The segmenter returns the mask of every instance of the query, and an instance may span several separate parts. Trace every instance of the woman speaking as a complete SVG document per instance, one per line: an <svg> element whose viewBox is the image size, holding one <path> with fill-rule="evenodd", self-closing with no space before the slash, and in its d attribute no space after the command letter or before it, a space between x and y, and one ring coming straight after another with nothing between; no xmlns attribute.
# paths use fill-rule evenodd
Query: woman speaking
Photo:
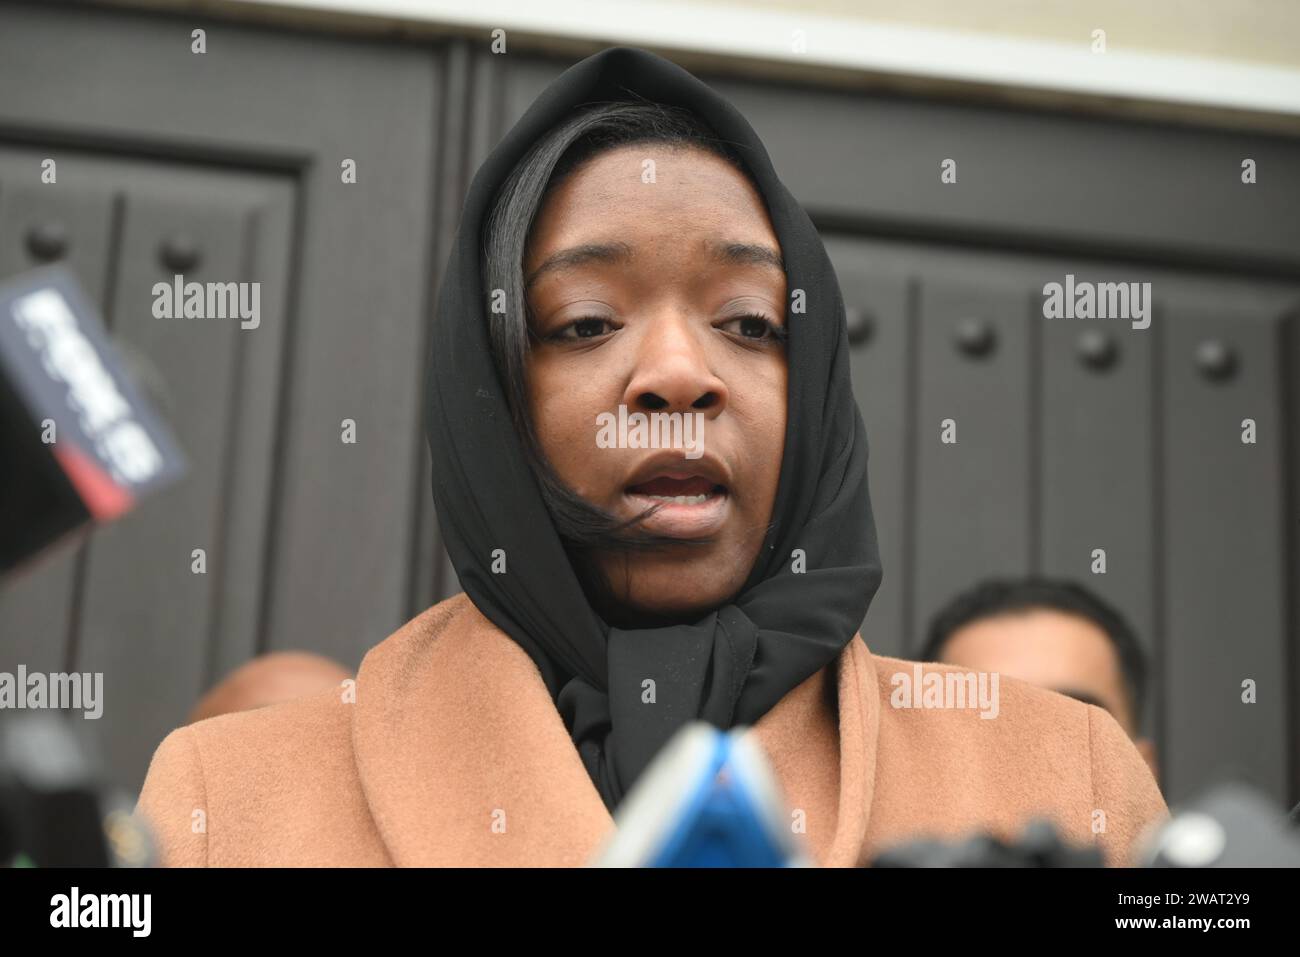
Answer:
<svg viewBox="0 0 1300 957"><path fill-rule="evenodd" d="M811 221L777 177L759 137L727 101L677 65L638 49L613 48L581 61L543 92L480 168L470 188L434 317L426 412L438 522L464 592L427 610L368 652L353 685L261 709L213 718L172 732L157 749L139 801L168 865L581 865L591 860L613 828L613 814L664 744L687 722L754 727L813 860L825 866L862 866L884 847L918 837L958 838L979 830L1011 838L1031 819L1048 816L1071 843L1097 843L1112 864L1130 863L1135 837L1167 810L1149 770L1114 720L1099 708L1006 679L991 712L897 690L920 675L907 663L873 655L857 632L881 577L868 485L868 440L851 392L844 308L835 274ZM954 668L925 666L940 686Z"/></svg>

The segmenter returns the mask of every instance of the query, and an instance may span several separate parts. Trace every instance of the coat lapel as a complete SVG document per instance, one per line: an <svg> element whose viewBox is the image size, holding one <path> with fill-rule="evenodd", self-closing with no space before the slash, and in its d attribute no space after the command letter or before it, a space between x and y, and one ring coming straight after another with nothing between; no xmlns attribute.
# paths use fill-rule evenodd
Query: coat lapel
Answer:
<svg viewBox="0 0 1300 957"><path fill-rule="evenodd" d="M857 635L835 663L791 691L754 727L775 769L791 812L792 824L804 830L808 850L818 865L832 867L856 867L861 861L874 787L876 742L879 725L879 703L871 654Z"/></svg>
<svg viewBox="0 0 1300 957"><path fill-rule="evenodd" d="M397 866L570 866L584 864L613 824L532 661L519 646L482 616L463 593L428 610L368 653L359 669L352 738L361 782L381 836Z"/></svg>
<svg viewBox="0 0 1300 957"><path fill-rule="evenodd" d="M358 674L352 736L359 777L375 823L394 863L400 866L579 866L591 860L614 824L591 781L536 668L524 650L486 619L463 593L428 609L366 655ZM879 704L871 655L857 637L834 664L793 690L754 726L781 780L797 829L801 818L814 859L832 867L859 863L871 800ZM838 718L826 694L828 681L836 683Z"/></svg>

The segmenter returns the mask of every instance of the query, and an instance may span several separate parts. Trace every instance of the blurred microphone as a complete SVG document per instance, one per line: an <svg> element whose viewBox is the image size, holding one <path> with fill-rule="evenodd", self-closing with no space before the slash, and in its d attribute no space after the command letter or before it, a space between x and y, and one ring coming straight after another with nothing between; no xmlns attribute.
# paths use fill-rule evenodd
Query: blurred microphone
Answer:
<svg viewBox="0 0 1300 957"><path fill-rule="evenodd" d="M650 764L615 815L616 831L591 863L599 867L804 867L813 865L792 831L789 815L778 782L756 737L745 727L725 733L702 721L683 726Z"/></svg>
<svg viewBox="0 0 1300 957"><path fill-rule="evenodd" d="M0 463L0 574L7 573L65 535L90 523L110 521L132 508L144 496L174 482L186 471L186 463L172 435L142 396L117 350L110 343L98 314L66 267L52 266L0 282Z"/></svg>
<svg viewBox="0 0 1300 957"><path fill-rule="evenodd" d="M1242 783L1230 781L1214 786L1173 811L1171 818L1150 827L1138 840L1134 866L1164 868L1300 867L1300 840L1291 817L1256 790ZM1018 838L1007 842L986 834L974 834L963 840L915 839L884 850L871 861L872 867L1023 867L1027 868L1100 867L1105 863L1096 846L1070 844L1046 819L1030 822Z"/></svg>
<svg viewBox="0 0 1300 957"><path fill-rule="evenodd" d="M148 867L155 863L154 845L145 827L132 813L132 806L126 795L104 784L98 765L62 717L52 714L9 716L0 722L0 866L31 867Z"/></svg>
<svg viewBox="0 0 1300 957"><path fill-rule="evenodd" d="M1300 839L1287 813L1277 807L1261 793L1242 783L1228 782L1217 785L1176 810L1168 823L1144 837L1142 857L1146 866L1179 868L1300 867Z"/></svg>

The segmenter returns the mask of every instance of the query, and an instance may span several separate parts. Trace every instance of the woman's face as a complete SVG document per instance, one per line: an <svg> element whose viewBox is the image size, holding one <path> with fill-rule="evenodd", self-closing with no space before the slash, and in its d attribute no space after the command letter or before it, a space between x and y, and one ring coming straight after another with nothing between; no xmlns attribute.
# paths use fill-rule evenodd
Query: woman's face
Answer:
<svg viewBox="0 0 1300 957"><path fill-rule="evenodd" d="M524 263L533 339L527 371L530 411L545 454L561 481L588 501L622 518L631 518L657 502L665 505L641 526L645 531L692 539L713 538L714 544L595 556L622 606L671 619L706 612L736 595L757 558L772 512L784 447L787 385L786 347L773 333L784 330L787 289L780 248L760 196L744 175L723 159L701 149L646 145L607 150L580 166L551 190L535 222ZM632 427L623 443L617 423L620 405L629 417L642 412L650 426L679 426L675 447L625 447L637 441Z"/></svg>

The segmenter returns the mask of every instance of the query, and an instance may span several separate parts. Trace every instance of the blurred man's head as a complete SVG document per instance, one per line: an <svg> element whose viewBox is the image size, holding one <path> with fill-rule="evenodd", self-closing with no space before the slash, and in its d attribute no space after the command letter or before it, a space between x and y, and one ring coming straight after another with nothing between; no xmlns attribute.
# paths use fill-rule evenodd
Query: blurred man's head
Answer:
<svg viewBox="0 0 1300 957"><path fill-rule="evenodd" d="M1044 579L988 581L956 597L934 617L920 658L1013 677L1086 701L1108 710L1133 740L1155 774L1156 768L1153 743L1139 735L1146 691L1146 658L1132 629L1117 611L1088 590L1074 583Z"/></svg>
<svg viewBox="0 0 1300 957"><path fill-rule="evenodd" d="M351 672L332 660L310 652L286 651L261 655L244 663L203 696L186 720L191 723L226 713L250 710L312 694L330 688L339 688L344 680L352 677Z"/></svg>

